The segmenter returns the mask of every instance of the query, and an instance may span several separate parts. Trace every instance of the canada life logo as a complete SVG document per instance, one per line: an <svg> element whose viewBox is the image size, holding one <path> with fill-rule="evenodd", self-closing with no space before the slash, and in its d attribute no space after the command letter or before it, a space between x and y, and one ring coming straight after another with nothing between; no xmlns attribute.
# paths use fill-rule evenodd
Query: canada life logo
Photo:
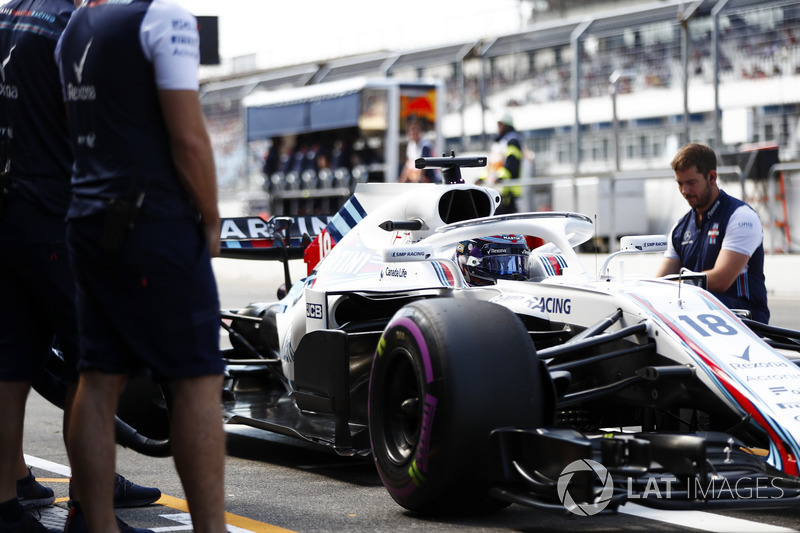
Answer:
<svg viewBox="0 0 800 533"><path fill-rule="evenodd" d="M588 459L579 459L567 465L562 471L557 482L557 492L559 499L568 511L579 516L592 516L604 510L610 502L614 489L612 477L604 466L598 462ZM570 492L570 483L574 475L579 472L593 472L603 484L603 488L600 494L593 503L577 503Z"/></svg>

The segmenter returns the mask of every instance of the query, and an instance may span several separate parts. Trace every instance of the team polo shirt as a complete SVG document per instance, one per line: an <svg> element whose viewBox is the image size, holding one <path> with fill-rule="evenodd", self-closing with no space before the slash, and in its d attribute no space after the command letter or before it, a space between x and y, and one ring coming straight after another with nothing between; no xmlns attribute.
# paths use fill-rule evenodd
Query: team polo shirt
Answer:
<svg viewBox="0 0 800 533"><path fill-rule="evenodd" d="M744 202L722 191L712 206L704 215L700 227L697 226L695 212L691 210L679 220L672 230L665 257L679 260L683 267L695 272L700 272L712 269L721 250L726 249L746 255L750 257L746 267L727 291L715 294L727 307L736 309L740 308L749 309L754 319L766 323L769 318L764 272L764 258L762 226L758 216L752 208Z"/></svg>
<svg viewBox="0 0 800 533"><path fill-rule="evenodd" d="M56 61L47 61L42 58L52 58L58 40L74 9L73 0L13 0L0 6L0 138L6 144L11 163L10 170L16 192L28 201L56 216L65 214L69 203L69 185L72 156L69 144L64 106L59 96L61 89Z"/></svg>
<svg viewBox="0 0 800 533"><path fill-rule="evenodd" d="M158 95L158 90L198 90L199 38L196 19L186 10L167 0L91 0L76 10L59 43L56 54L60 66L64 97L69 110L71 140L76 159L72 180L73 198L68 217L80 217L101 212L110 198L127 198L134 202L144 192L143 214L162 217L183 216L196 213L173 162L169 135L162 116Z"/></svg>

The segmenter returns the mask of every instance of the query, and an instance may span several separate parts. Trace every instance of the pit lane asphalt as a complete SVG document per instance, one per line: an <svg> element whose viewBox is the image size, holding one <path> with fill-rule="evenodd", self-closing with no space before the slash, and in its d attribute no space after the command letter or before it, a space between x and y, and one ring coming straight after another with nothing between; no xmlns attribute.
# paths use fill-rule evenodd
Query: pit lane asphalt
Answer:
<svg viewBox="0 0 800 533"><path fill-rule="evenodd" d="M701 512L658 512L628 504L620 509L620 514L585 517L549 513L514 505L496 514L476 518L426 519L412 515L394 503L383 487L371 462L365 459L342 458L289 438L231 425L227 431L226 498L230 531L276 532L281 531L312 532L400 532L510 531L529 532L571 531L699 531L782 532L800 530L800 509L717 513ZM61 412L33 392L29 399L25 430L25 454L37 478L54 489L59 499L54 507L43 510L43 521L53 527L62 527L66 514L68 463L62 442ZM118 446L117 471L137 483L160 488L166 496L157 504L145 508L119 510L118 515L132 526L149 528L159 532L192 530L186 512L183 492L171 459L145 457ZM275 288L282 278L280 265L254 262L230 266L223 260L215 260L222 307L238 307L255 300L274 300ZM789 297L771 295L772 323L779 326L799 328L800 320L796 315L797 299L794 294ZM295 280L303 275L304 265L296 261L291 268Z"/></svg>

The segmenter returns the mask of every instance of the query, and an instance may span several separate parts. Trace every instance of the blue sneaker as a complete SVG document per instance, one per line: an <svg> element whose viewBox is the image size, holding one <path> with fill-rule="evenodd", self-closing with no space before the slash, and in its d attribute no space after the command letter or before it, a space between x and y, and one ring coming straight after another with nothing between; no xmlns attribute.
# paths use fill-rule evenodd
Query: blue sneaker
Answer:
<svg viewBox="0 0 800 533"><path fill-rule="evenodd" d="M146 506L155 502L161 498L161 492L158 488L140 486L135 484L118 474L115 474L115 479L113 495L114 508L126 508ZM69 489L69 496L72 500L71 481Z"/></svg>
<svg viewBox="0 0 800 533"><path fill-rule="evenodd" d="M16 482L17 497L21 505L26 508L32 508L48 506L54 503L55 499L53 490L38 483L29 468L28 475L24 478Z"/></svg>
<svg viewBox="0 0 800 533"><path fill-rule="evenodd" d="M114 508L124 508L145 506L153 503L161 498L161 491L157 488L140 486L135 484L118 474L115 474L114 497Z"/></svg>
<svg viewBox="0 0 800 533"><path fill-rule="evenodd" d="M79 505L74 505L70 510L67 520L65 524L63 533L88 533L89 530ZM117 517L116 519L118 527L121 533L154 533L152 530L132 527L127 524Z"/></svg>

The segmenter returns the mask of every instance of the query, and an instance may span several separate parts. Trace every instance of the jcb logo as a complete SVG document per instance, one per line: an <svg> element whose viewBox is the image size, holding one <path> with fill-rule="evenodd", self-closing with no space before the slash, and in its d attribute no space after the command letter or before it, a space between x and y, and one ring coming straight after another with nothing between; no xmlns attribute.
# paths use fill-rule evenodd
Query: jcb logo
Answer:
<svg viewBox="0 0 800 533"><path fill-rule="evenodd" d="M306 303L306 314L307 318L317 319L321 319L323 316L323 312L322 305L318 304Z"/></svg>

